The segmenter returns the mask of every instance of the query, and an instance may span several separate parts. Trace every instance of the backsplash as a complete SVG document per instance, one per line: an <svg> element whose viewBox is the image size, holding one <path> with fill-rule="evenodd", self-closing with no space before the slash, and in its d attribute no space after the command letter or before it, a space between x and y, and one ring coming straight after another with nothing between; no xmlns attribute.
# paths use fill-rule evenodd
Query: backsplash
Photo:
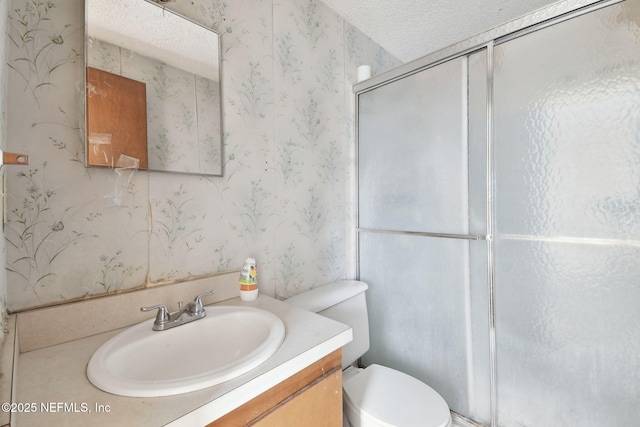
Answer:
<svg viewBox="0 0 640 427"><path fill-rule="evenodd" d="M400 63L318 0L303 0L280 3L273 0L249 0L226 3L219 0L176 0L167 6L219 32L222 37L222 71L224 146L224 177L212 177L142 171L127 175L112 170L84 167L84 141L82 133L84 81L84 0L12 0L8 10L7 135L5 150L29 154L30 166L5 166L7 182L7 222L5 226L8 310L16 310L237 269L248 255L257 258L261 291L275 297L285 297L335 279L353 276L352 193L354 142L352 127L353 96L351 88L358 64L371 64L374 76Z"/></svg>

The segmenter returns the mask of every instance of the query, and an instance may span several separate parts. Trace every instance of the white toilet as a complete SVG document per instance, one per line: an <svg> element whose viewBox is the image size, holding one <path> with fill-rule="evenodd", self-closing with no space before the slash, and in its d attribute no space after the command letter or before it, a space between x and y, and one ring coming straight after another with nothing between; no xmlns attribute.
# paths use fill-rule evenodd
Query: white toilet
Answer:
<svg viewBox="0 0 640 427"><path fill-rule="evenodd" d="M369 331L365 292L369 285L359 281L339 281L318 287L290 298L285 301L300 308L312 311L351 326L353 331L353 341L343 348L343 390L344 414L352 427L446 427L452 424L448 405L438 393L426 384L408 375L386 367L374 364L362 369L352 366L369 348Z"/></svg>

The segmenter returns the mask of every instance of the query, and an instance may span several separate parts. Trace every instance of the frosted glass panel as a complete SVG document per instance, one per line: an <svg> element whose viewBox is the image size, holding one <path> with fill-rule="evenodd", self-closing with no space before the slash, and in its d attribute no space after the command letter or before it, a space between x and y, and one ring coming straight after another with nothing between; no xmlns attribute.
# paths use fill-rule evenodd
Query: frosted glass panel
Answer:
<svg viewBox="0 0 640 427"><path fill-rule="evenodd" d="M558 24L495 47L494 111L495 115L496 219L499 233L510 234L636 239L640 238L640 113L640 63L638 2L626 2Z"/></svg>
<svg viewBox="0 0 640 427"><path fill-rule="evenodd" d="M491 422L487 271L493 272L495 318L497 426L512 427L576 426L589 427L638 425L640 402L640 101L640 1L631 0L577 17L495 45L493 52L493 94L487 94L487 54L483 50L359 95L359 223L362 228L479 234L486 234L487 203L493 203L494 252L488 255L486 243L363 231L359 233L360 278L370 283L368 295L372 342L364 363L382 363L407 372L433 386L456 412L487 425ZM492 130L493 169L487 176L486 131ZM493 114L490 128L486 127L489 101Z"/></svg>
<svg viewBox="0 0 640 427"><path fill-rule="evenodd" d="M459 58L359 95L359 105L359 225L364 228L440 232L464 234L468 233L466 110L466 58Z"/></svg>
<svg viewBox="0 0 640 427"><path fill-rule="evenodd" d="M587 427L638 425L640 402L640 158L640 12L639 1L620 3L495 46L494 121L496 243L494 276L496 317L498 418L500 427L582 426Z"/></svg>
<svg viewBox="0 0 640 427"><path fill-rule="evenodd" d="M486 242L371 233L360 233L360 278L369 284L368 296L371 348L363 359L365 364L376 363L396 368L424 381L440 393L453 410L486 422L489 417L488 306L486 276ZM469 318L471 312L480 317Z"/></svg>
<svg viewBox="0 0 640 427"><path fill-rule="evenodd" d="M508 240L498 239L495 246L495 286L498 380L498 417L500 426L515 427L578 426L582 427L625 426L638 425L640 413L640 254L640 247L607 245L594 245Z"/></svg>

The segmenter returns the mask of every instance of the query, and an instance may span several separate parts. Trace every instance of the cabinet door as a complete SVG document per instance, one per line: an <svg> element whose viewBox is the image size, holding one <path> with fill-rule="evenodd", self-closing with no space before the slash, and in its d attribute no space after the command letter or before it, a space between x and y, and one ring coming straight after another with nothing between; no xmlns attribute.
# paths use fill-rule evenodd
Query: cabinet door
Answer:
<svg viewBox="0 0 640 427"><path fill-rule="evenodd" d="M211 423L207 427L248 426L271 427L304 426L317 427L342 427L342 350L338 349L243 405Z"/></svg>
<svg viewBox="0 0 640 427"><path fill-rule="evenodd" d="M317 427L342 427L342 372L338 370L318 379L288 398L264 416L249 425L256 427L296 427L300 426Z"/></svg>

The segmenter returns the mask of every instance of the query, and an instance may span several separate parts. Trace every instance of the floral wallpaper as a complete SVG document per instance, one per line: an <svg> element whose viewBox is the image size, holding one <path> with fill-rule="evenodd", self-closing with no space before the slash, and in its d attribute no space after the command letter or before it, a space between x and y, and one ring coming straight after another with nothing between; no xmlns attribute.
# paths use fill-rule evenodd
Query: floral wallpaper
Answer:
<svg viewBox="0 0 640 427"><path fill-rule="evenodd" d="M6 302L7 286L6 282L7 276L6 271L0 271L0 343L4 338L4 332L6 325ZM6 102L0 103L0 147L5 147L6 133ZM8 14L9 6L7 2L0 2L0 33L6 33L7 28ZM5 65L0 68L0 100L6 100L6 79L7 69ZM6 52L7 44L3 42L0 46L0 60L2 64L6 64L7 53ZM4 260L6 256L6 248L4 238L0 242L0 255ZM0 179L4 180L5 167L0 170ZM4 209L0 204L0 213Z"/></svg>
<svg viewBox="0 0 640 427"><path fill-rule="evenodd" d="M7 218L5 232L8 310L16 310L194 277L241 268L245 257L257 258L260 292L283 298L332 280L354 276L353 188L354 154L352 89L358 64L371 64L374 75L400 63L318 0L239 0L227 3L221 0L176 0L167 6L219 32L222 37L222 100L224 136L224 176L218 177L159 172L84 168L83 108L84 86L84 0L10 0L7 30L7 151L30 154L30 165L5 167L7 183Z"/></svg>

